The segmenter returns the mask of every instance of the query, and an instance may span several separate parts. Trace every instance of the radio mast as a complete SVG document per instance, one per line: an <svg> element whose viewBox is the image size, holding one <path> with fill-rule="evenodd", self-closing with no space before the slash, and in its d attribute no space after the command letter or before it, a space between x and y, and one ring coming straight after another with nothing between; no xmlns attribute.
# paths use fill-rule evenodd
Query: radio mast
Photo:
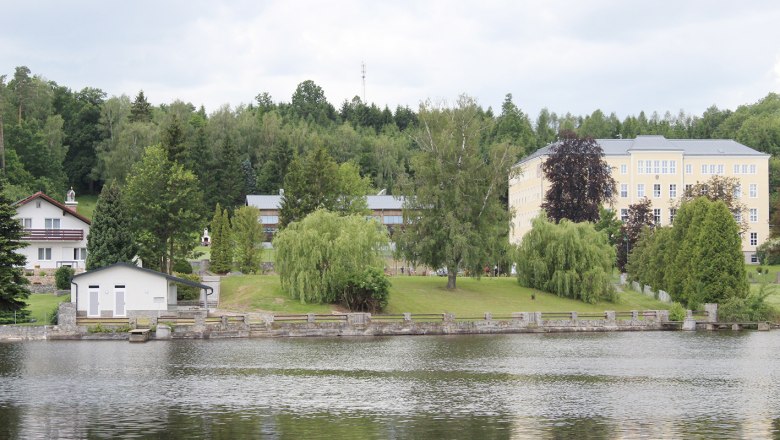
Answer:
<svg viewBox="0 0 780 440"><path fill-rule="evenodd" d="M361 62L362 70L362 77L363 97L363 103L366 104L366 85L365 81L366 75L366 67L365 62Z"/></svg>

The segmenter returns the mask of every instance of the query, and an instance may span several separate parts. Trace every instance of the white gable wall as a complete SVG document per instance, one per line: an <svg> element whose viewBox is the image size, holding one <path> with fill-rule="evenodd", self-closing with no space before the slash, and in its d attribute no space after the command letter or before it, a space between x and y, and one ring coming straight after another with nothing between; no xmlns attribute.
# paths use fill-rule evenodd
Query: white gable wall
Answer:
<svg viewBox="0 0 780 440"><path fill-rule="evenodd" d="M19 219L26 218L31 219L31 229L45 229L45 219L50 218L60 219L60 229L72 229L83 230L83 239L79 241L28 241L28 246L17 251L26 257L25 269L33 269L37 267L45 269L58 268L58 262L69 262L74 261L74 248L86 248L90 226L71 214L64 211L60 208L39 197L23 205L17 207L17 213L14 217ZM38 260L39 248L51 248L51 260ZM85 260L76 260L75 266L84 268Z"/></svg>
<svg viewBox="0 0 780 440"><path fill-rule="evenodd" d="M95 316L108 317L117 316L116 291L116 285L124 285L126 316L145 314L159 315L159 312L168 310L169 305L176 305L176 286L170 287L169 282L165 276L147 272L123 266L115 266L102 270L84 273L74 278L71 290L71 300L77 304L77 312L79 316ZM98 286L99 315L89 314L90 296L90 286ZM173 299L172 304L170 300L171 294Z"/></svg>

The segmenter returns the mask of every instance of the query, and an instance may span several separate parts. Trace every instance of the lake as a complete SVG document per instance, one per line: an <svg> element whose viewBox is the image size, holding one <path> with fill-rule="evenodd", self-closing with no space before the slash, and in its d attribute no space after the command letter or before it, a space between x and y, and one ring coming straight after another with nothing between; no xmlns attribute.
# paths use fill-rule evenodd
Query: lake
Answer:
<svg viewBox="0 0 780 440"><path fill-rule="evenodd" d="M293 439L306 438L366 439L446 438L493 439L516 438L780 438L780 332L649 332L390 337L382 338L333 338L152 341L135 345L124 341L60 341L0 343L0 438L215 438L220 439L253 438Z"/></svg>

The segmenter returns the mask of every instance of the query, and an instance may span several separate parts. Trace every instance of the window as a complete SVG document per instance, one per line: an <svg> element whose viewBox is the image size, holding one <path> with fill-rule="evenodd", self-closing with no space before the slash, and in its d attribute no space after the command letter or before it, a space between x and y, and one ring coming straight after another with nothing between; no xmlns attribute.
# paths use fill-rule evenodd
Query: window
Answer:
<svg viewBox="0 0 780 440"><path fill-rule="evenodd" d="M750 174L756 174L756 172L757 168L755 164L751 164L749 170L750 168Z"/></svg>
<svg viewBox="0 0 780 440"><path fill-rule="evenodd" d="M627 165L625 164L621 164L620 167L621 174L627 174Z"/></svg>
<svg viewBox="0 0 780 440"><path fill-rule="evenodd" d="M677 196L677 191L676 184L670 184L669 187L669 197L672 198L676 198Z"/></svg>
<svg viewBox="0 0 780 440"><path fill-rule="evenodd" d="M31 229L32 227L32 219L30 218L20 218L19 220L21 224L24 229Z"/></svg>
<svg viewBox="0 0 780 440"><path fill-rule="evenodd" d="M758 222L758 209L756 208L750 208L749 213L749 221L752 223Z"/></svg>
<svg viewBox="0 0 780 440"><path fill-rule="evenodd" d="M756 198L757 196L757 184L750 184L749 187L749 197L752 198Z"/></svg>
<svg viewBox="0 0 780 440"><path fill-rule="evenodd" d="M741 198L742 191L741 186L742 185L736 184L734 188L734 195L733 193L734 198L738 199Z"/></svg>
<svg viewBox="0 0 780 440"><path fill-rule="evenodd" d="M628 219L628 209L626 208L621 208L620 213L621 217L621 221L626 222Z"/></svg>
<svg viewBox="0 0 780 440"><path fill-rule="evenodd" d="M644 172L644 162L643 160L639 160L638 163L638 174L643 174Z"/></svg>
<svg viewBox="0 0 780 440"><path fill-rule="evenodd" d="M629 197L628 196L628 184L621 184L620 191L620 197L625 198Z"/></svg>
<svg viewBox="0 0 780 440"><path fill-rule="evenodd" d="M734 219L736 223L741 223L742 219L742 213L741 211L737 211L739 212L732 213Z"/></svg>
<svg viewBox="0 0 780 440"><path fill-rule="evenodd" d="M661 209L659 208L654 208L653 211L654 224L657 226L660 226L661 222Z"/></svg>
<svg viewBox="0 0 780 440"><path fill-rule="evenodd" d="M671 160L669 163L669 170L670 174L676 174L676 162L675 160Z"/></svg>
<svg viewBox="0 0 780 440"><path fill-rule="evenodd" d="M655 198L659 198L661 195L661 185L659 184L654 184L653 187L653 197Z"/></svg>
<svg viewBox="0 0 780 440"><path fill-rule="evenodd" d="M52 248L38 248L38 260L41 261L50 261L52 258Z"/></svg>
<svg viewBox="0 0 780 440"><path fill-rule="evenodd" d="M401 216L384 216L383 221L383 223L387 225L390 224L402 224L403 222L403 217Z"/></svg>
<svg viewBox="0 0 780 440"><path fill-rule="evenodd" d="M668 174L668 162L667 160L663 160L661 163L661 173L664 174Z"/></svg>
<svg viewBox="0 0 780 440"><path fill-rule="evenodd" d="M756 246L758 242L758 236L757 232L751 232L750 235L750 245L752 246Z"/></svg>
<svg viewBox="0 0 780 440"><path fill-rule="evenodd" d="M264 224L278 224L278 215L265 215L261 216L261 223Z"/></svg>
<svg viewBox="0 0 780 440"><path fill-rule="evenodd" d="M716 174L716 172L717 168L715 164L710 164L709 167L709 174Z"/></svg>
<svg viewBox="0 0 780 440"><path fill-rule="evenodd" d="M752 253L754 254L751 254L751 263L756 263L758 262L758 258L756 253Z"/></svg>
<svg viewBox="0 0 780 440"><path fill-rule="evenodd" d="M744 164L741 167L742 174L748 174L748 165Z"/></svg>
<svg viewBox="0 0 780 440"><path fill-rule="evenodd" d="M58 218L46 218L45 221L45 229L60 229L60 219Z"/></svg>
<svg viewBox="0 0 780 440"><path fill-rule="evenodd" d="M264 232L265 234L274 235L277 230L277 228L273 227L264 227Z"/></svg>
<svg viewBox="0 0 780 440"><path fill-rule="evenodd" d="M676 217L677 209L675 208L670 208L669 212L670 214L669 221L672 225Z"/></svg>
<svg viewBox="0 0 780 440"><path fill-rule="evenodd" d="M646 162L645 160L645 173L647 174L651 174L652 172L652 161L647 160Z"/></svg>
<svg viewBox="0 0 780 440"><path fill-rule="evenodd" d="M644 184L637 184L637 197L641 198L645 196L645 193Z"/></svg>
<svg viewBox="0 0 780 440"><path fill-rule="evenodd" d="M660 172L660 162L659 160L655 160L653 163L653 169L655 174L659 174Z"/></svg>
<svg viewBox="0 0 780 440"><path fill-rule="evenodd" d="M736 174L740 174L740 166L739 164L735 164L734 166L733 164L733 173Z"/></svg>
<svg viewBox="0 0 780 440"><path fill-rule="evenodd" d="M692 165L690 164L686 164L685 170L686 168L686 174L692 174Z"/></svg>
<svg viewBox="0 0 780 440"><path fill-rule="evenodd" d="M719 164L718 166L717 164L717 174L720 175L724 174L724 166L723 164Z"/></svg>
<svg viewBox="0 0 780 440"><path fill-rule="evenodd" d="M87 253L87 249L85 248L74 248L73 260L78 261L85 261L86 259Z"/></svg>
<svg viewBox="0 0 780 440"><path fill-rule="evenodd" d="M708 166L706 164L702 164L701 167L701 173L703 174L707 174L708 172Z"/></svg>
<svg viewBox="0 0 780 440"><path fill-rule="evenodd" d="M685 184L685 192L688 193L691 189L693 185L694 184Z"/></svg>

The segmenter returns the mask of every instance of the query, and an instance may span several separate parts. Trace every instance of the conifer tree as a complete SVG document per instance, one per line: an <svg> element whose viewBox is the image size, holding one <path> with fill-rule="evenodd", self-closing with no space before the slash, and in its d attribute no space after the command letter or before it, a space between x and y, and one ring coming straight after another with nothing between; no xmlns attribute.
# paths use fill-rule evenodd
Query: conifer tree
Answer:
<svg viewBox="0 0 780 440"><path fill-rule="evenodd" d="M30 293L27 287L28 281L24 276L21 267L25 265L26 258L15 251L24 248L27 244L21 241L23 234L23 227L19 221L13 217L16 213L4 191L6 182L4 178L0 178L0 311L20 310L26 306L24 301Z"/></svg>
<svg viewBox="0 0 780 440"><path fill-rule="evenodd" d="M229 224L228 213L226 209L223 210L217 203L211 225L211 250L210 271L217 273L227 273L232 269L233 250Z"/></svg>
<svg viewBox="0 0 780 440"><path fill-rule="evenodd" d="M230 139L226 138L222 146L221 153L218 163L214 170L216 194L217 200L226 208L232 211L233 208L244 204L244 196L245 180L243 172L236 147Z"/></svg>
<svg viewBox="0 0 780 440"><path fill-rule="evenodd" d="M121 192L115 180L104 187L97 202L87 243L87 256L86 267L88 271L120 262L132 262L137 250L134 242L129 219L122 201Z"/></svg>
<svg viewBox="0 0 780 440"><path fill-rule="evenodd" d="M699 244L694 261L695 273L695 280L698 288L696 298L702 302L723 303L732 298L745 298L749 292L738 226L726 204L720 200L711 204L701 227Z"/></svg>
<svg viewBox="0 0 780 440"><path fill-rule="evenodd" d="M130 122L151 122L152 118L152 113L151 106L146 99L146 98L142 89L136 97L131 106L131 112L129 118L128 118Z"/></svg>
<svg viewBox="0 0 780 440"><path fill-rule="evenodd" d="M244 273L255 273L259 267L259 253L264 236L262 224L258 220L260 213L257 208L249 206L244 206L235 211L231 223L231 231L236 260L239 270Z"/></svg>

